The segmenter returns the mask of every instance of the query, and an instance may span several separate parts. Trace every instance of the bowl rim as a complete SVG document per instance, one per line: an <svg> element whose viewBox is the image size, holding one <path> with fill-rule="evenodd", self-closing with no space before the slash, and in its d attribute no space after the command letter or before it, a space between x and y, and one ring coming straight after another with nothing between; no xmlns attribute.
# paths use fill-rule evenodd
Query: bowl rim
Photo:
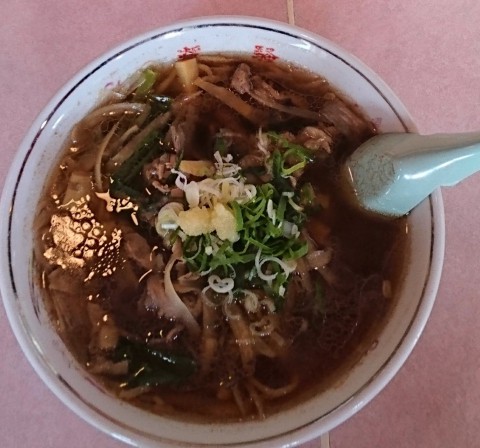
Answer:
<svg viewBox="0 0 480 448"><path fill-rule="evenodd" d="M338 45L323 37L296 26L259 17L218 15L183 20L142 33L117 45L96 58L79 71L56 92L34 121L20 144L6 177L0 204L0 253L8 255L1 258L0 289L6 314L13 332L23 352L37 374L55 395L78 415L95 427L124 442L136 445L139 439L138 434L132 439L125 434L125 427L121 432L115 422L100 420L86 413L72 397L65 395L64 386L58 381L54 383L47 368L39 358L31 338L12 296L16 294L12 263L12 249L9 243L16 190L27 159L42 131L57 109L74 89L87 77L113 58L163 34L191 27L202 27L226 25L242 25L278 32L310 41L341 60L368 80L392 108L407 131L418 131L413 120L403 104L388 85L372 70L359 59ZM321 428L314 428L317 419L300 428L263 440L249 443L229 444L228 446L245 446L268 447L273 442L288 446L305 442L330 430L349 418L364 406L385 387L405 362L416 344L425 326L433 306L440 279L443 262L445 239L445 225L443 203L439 189L428 198L432 220L432 234L430 266L421 299L410 324L397 347L374 377L349 399L322 417ZM183 447L195 445L164 440L169 444L173 443ZM394 108L386 97L391 98L396 102Z"/></svg>

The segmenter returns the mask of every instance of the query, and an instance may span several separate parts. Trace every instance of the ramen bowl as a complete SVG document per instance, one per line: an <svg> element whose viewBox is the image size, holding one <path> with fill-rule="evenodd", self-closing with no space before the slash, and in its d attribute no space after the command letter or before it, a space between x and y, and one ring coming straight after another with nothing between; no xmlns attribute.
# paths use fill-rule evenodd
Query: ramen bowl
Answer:
<svg viewBox="0 0 480 448"><path fill-rule="evenodd" d="M6 181L1 204L1 290L6 311L13 330L22 349L37 373L48 386L67 406L92 425L129 444L146 447L169 446L249 446L253 447L290 446L308 441L330 430L350 417L378 394L402 366L421 334L433 305L440 278L444 247L444 220L440 192L434 192L408 216L409 238L403 279L388 320L370 349L326 390L268 417L264 420L233 423L203 423L158 416L123 402L103 390L73 357L57 334L42 301L33 268L33 214L49 174L72 128L99 100L109 89L127 79L135 70L153 62L168 62L200 53L247 53L260 60L289 62L324 76L330 83L361 108L381 132L413 132L416 127L405 108L386 84L360 61L336 45L318 36L298 28L267 20L242 17L212 17L178 23L146 33L115 48L90 64L60 90L41 113L22 142Z"/></svg>

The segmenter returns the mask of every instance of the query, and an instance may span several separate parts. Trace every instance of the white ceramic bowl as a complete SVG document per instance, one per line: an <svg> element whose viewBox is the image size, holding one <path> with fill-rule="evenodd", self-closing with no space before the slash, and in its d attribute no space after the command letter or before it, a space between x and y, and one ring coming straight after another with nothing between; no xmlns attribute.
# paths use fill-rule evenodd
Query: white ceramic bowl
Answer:
<svg viewBox="0 0 480 448"><path fill-rule="evenodd" d="M32 276L32 223L36 206L46 178L73 125L93 107L104 89L123 81L136 69L151 61L170 61L190 52L247 52L259 58L289 61L323 75L362 108L369 117L376 122L380 131L416 131L415 126L403 105L381 79L361 62L336 45L316 35L294 27L272 21L242 17L212 17L179 23L147 33L121 45L90 64L65 86L43 110L23 141L7 178L1 204L0 255L1 293L12 328L25 354L39 375L56 395L70 408L93 425L121 440L139 446L250 446L255 447L290 446L310 440L335 427L360 409L382 389L400 368L418 340L431 310L439 282L444 250L444 217L440 193L436 192L415 209L409 218L410 231L409 264L398 302L375 347L333 387L303 403L260 422L206 425L177 421L149 414L101 392L68 352L50 324Z"/></svg>

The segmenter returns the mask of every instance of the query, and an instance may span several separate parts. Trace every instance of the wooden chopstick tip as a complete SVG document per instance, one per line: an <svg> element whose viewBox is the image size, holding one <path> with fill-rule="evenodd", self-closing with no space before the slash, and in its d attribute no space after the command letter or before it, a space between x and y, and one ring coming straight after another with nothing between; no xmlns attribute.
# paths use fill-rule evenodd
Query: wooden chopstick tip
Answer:
<svg viewBox="0 0 480 448"><path fill-rule="evenodd" d="M291 25L295 25L295 19L294 4L294 0L287 0L287 13L288 23Z"/></svg>

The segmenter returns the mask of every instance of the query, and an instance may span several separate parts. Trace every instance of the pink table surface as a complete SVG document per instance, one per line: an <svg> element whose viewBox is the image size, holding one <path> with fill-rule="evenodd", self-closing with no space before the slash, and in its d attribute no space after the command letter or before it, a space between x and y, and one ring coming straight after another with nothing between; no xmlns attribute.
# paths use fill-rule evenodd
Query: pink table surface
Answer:
<svg viewBox="0 0 480 448"><path fill-rule="evenodd" d="M382 393L354 417L330 433L330 446L337 448L406 447L480 447L480 320L480 270L478 264L480 244L480 209L477 202L480 180L478 175L453 188L443 190L447 235L444 269L437 300L430 320L412 355L401 371ZM405 0L401 1L363 0L294 0L295 24L336 42L363 60L387 82L405 103L423 133L472 131L480 129L480 7L478 0ZM2 3L0 23L0 178L2 183L20 141L37 114L56 91L83 66L113 46L140 33L176 20L212 14L238 14L258 16L287 21L287 0L196 1L114 0L78 1L17 0ZM70 411L49 391L26 361L10 329L4 311L0 306L0 352L2 357L0 373L0 447L94 447L119 448L124 445L88 425ZM321 447L321 441L307 443L303 448Z"/></svg>

